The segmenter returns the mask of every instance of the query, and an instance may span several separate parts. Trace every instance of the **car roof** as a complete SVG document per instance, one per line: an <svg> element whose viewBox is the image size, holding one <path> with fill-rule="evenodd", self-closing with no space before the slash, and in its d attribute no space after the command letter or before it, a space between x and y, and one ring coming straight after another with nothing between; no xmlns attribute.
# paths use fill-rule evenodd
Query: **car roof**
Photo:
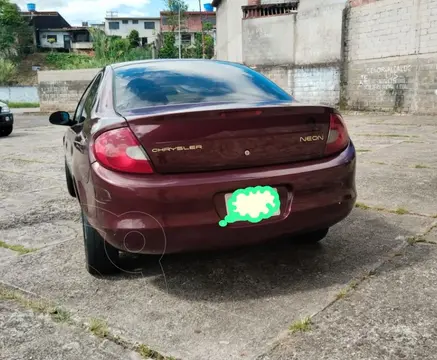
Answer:
<svg viewBox="0 0 437 360"><path fill-rule="evenodd" d="M193 62L193 64L197 62L202 62L218 64L224 64L242 66L244 65L238 63L226 61L219 60L199 59L151 59L149 60L140 60L124 62L116 63L110 65L113 69L117 69L123 67L135 65L147 64L152 63L166 63L173 62L177 63L184 62Z"/></svg>

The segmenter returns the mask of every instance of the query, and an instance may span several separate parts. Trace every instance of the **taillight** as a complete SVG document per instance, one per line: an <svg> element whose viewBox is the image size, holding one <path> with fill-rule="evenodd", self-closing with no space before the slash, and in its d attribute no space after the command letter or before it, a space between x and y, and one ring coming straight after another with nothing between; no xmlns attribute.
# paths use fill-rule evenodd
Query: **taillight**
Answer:
<svg viewBox="0 0 437 360"><path fill-rule="evenodd" d="M148 174L153 173L149 158L129 128L125 127L107 131L97 137L94 143L94 154L97 161L103 166L112 170L128 173Z"/></svg>
<svg viewBox="0 0 437 360"><path fill-rule="evenodd" d="M349 137L348 132L343 120L339 114L332 113L330 116L330 125L328 137L325 150L325 155L330 155L341 151L345 149L349 143Z"/></svg>

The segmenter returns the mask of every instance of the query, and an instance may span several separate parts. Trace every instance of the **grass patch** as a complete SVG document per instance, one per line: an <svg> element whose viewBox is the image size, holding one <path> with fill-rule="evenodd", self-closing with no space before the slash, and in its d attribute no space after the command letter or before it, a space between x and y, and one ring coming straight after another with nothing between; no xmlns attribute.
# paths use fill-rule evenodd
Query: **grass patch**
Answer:
<svg viewBox="0 0 437 360"><path fill-rule="evenodd" d="M336 296L336 300L339 300L345 298L348 292L348 290L349 289L345 288L341 290L340 291Z"/></svg>
<svg viewBox="0 0 437 360"><path fill-rule="evenodd" d="M354 280L353 280L349 283L348 287L349 285L349 288L353 290L357 288L358 286L358 282Z"/></svg>
<svg viewBox="0 0 437 360"><path fill-rule="evenodd" d="M17 252L21 255L30 253L38 250L39 249L31 248L27 248L21 245L10 245L3 241L0 241L0 248L3 248L11 250Z"/></svg>
<svg viewBox="0 0 437 360"><path fill-rule="evenodd" d="M27 102L5 102L9 107L10 108L39 108L40 106L40 104L39 103Z"/></svg>
<svg viewBox="0 0 437 360"><path fill-rule="evenodd" d="M143 344L141 344L137 346L136 350L139 354L139 355L145 359L150 359L148 358L159 360L176 360L172 357L166 357L151 349L147 346Z"/></svg>
<svg viewBox="0 0 437 360"><path fill-rule="evenodd" d="M25 308L29 309L36 313L50 315L53 320L57 322L70 322L71 316L69 312L63 308L54 306L51 302L43 300L37 299L39 300L28 299L19 293L15 291L10 290L0 287L0 300L11 300L16 302Z"/></svg>
<svg viewBox="0 0 437 360"><path fill-rule="evenodd" d="M311 330L311 326L312 322L310 317L309 316L305 318L297 321L290 325L289 329L291 333L302 332L306 332Z"/></svg>
<svg viewBox="0 0 437 360"><path fill-rule="evenodd" d="M59 307L56 307L51 313L52 318L55 322L62 323L70 323L71 319L71 314L66 310Z"/></svg>
<svg viewBox="0 0 437 360"><path fill-rule="evenodd" d="M409 213L409 211L404 208L401 207L397 208L395 211L394 209L394 213L398 214L399 215L404 215Z"/></svg>
<svg viewBox="0 0 437 360"><path fill-rule="evenodd" d="M392 210L382 207L372 207L365 204L364 203L356 202L355 207L364 210L373 210L387 212L396 214L401 215L410 214L410 213L407 209L400 207L394 210Z"/></svg>
<svg viewBox="0 0 437 360"><path fill-rule="evenodd" d="M423 236L417 235L419 236L412 236L407 239L408 244L412 245L416 243L427 243L427 241Z"/></svg>
<svg viewBox="0 0 437 360"><path fill-rule="evenodd" d="M31 310L36 313L48 315L57 323L64 323L72 325L73 321L70 313L61 307L55 306L49 301L41 299L36 300L27 298L17 291L10 290L0 284L0 301L13 301L25 308ZM96 318L92 318L87 328L91 333L100 338L105 338L118 344L124 348L134 350L146 359L151 358L157 360L176 360L172 357L167 357L162 355L143 344L137 345L132 345L129 342L111 334L106 321Z"/></svg>
<svg viewBox="0 0 437 360"><path fill-rule="evenodd" d="M374 164L383 165L387 165L387 163L383 162L371 162Z"/></svg>
<svg viewBox="0 0 437 360"><path fill-rule="evenodd" d="M89 325L89 331L93 333L94 335L98 337L103 338L107 337L109 334L109 329L107 324L104 320L96 318L92 318Z"/></svg>
<svg viewBox="0 0 437 360"><path fill-rule="evenodd" d="M430 168L429 166L420 164L415 165L415 168L418 169L425 169Z"/></svg>
<svg viewBox="0 0 437 360"><path fill-rule="evenodd" d="M350 291L356 289L358 286L358 282L354 280L352 280L347 286L341 290L340 291L336 296L336 300L339 300L345 298Z"/></svg>
<svg viewBox="0 0 437 360"><path fill-rule="evenodd" d="M357 149L356 152L361 153L366 153L371 151L372 150L364 149Z"/></svg>
<svg viewBox="0 0 437 360"><path fill-rule="evenodd" d="M369 206L364 204L365 203L356 202L355 207L361 209L365 210L369 210L370 208Z"/></svg>

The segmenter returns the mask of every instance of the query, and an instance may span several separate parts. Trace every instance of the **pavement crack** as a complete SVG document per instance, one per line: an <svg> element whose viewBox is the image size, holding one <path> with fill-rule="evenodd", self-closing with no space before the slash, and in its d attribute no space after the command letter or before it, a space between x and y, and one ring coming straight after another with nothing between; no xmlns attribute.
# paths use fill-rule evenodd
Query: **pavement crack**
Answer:
<svg viewBox="0 0 437 360"><path fill-rule="evenodd" d="M361 202L356 202L355 207L360 209L363 210L371 210L381 212L389 213L399 215L410 215L429 218L437 218L437 214L433 215L418 213L410 211L401 207L400 207L396 209L390 209L383 207L371 206Z"/></svg>
<svg viewBox="0 0 437 360"><path fill-rule="evenodd" d="M140 355L143 359L166 360L177 360L173 357L163 355L144 344L117 335L107 326L106 322L98 321L91 319L88 323L77 317L72 315L69 311L60 306L53 303L50 299L44 298L34 293L4 282L0 280L0 301L12 301L25 308L31 310L37 314L49 315L54 322L61 323L83 329L92 334L98 338L110 341L122 347L127 350L133 351ZM98 329L96 327L97 323Z"/></svg>
<svg viewBox="0 0 437 360"><path fill-rule="evenodd" d="M316 317L336 303L342 300L351 294L365 281L374 276L381 267L403 252L407 248L417 243L423 243L437 245L437 243L430 241L425 238L433 229L437 227L437 221L435 221L424 231L413 236L407 237L403 237L405 241L404 241L399 245L393 248L379 261L356 277L351 279L344 288L339 291L332 300L328 302L325 306L318 310L308 317L309 321ZM282 331L277 337L273 345L273 347L280 344L281 340L290 335L290 331Z"/></svg>

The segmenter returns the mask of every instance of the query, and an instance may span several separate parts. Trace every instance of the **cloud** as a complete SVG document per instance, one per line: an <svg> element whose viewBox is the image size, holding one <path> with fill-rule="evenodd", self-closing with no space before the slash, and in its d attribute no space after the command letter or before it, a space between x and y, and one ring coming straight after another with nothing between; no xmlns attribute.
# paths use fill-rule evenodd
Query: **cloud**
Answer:
<svg viewBox="0 0 437 360"><path fill-rule="evenodd" d="M57 11L72 25L81 25L82 21L87 21L91 23L99 23L103 22L107 11L118 11L118 16L131 17L142 17L149 16L158 17L160 11L165 8L165 1L161 0L124 0L122 4L119 0L72 0L68 1L64 0L33 0L36 4L37 11ZM190 11L199 11L199 0L186 0ZM26 9L26 5L29 1L19 0L17 3L24 12ZM204 10L203 5L212 0L201 0L202 11Z"/></svg>
<svg viewBox="0 0 437 360"><path fill-rule="evenodd" d="M41 0L36 2L36 11L57 11L72 25L80 25L82 21L97 22L103 22L105 16L107 11L112 10L116 11L121 5L120 0L73 0L69 1L61 0ZM148 16L146 11L151 0L123 0L123 6L133 9L124 15L128 16ZM16 3L24 10L26 9L26 4L30 1L20 1Z"/></svg>

